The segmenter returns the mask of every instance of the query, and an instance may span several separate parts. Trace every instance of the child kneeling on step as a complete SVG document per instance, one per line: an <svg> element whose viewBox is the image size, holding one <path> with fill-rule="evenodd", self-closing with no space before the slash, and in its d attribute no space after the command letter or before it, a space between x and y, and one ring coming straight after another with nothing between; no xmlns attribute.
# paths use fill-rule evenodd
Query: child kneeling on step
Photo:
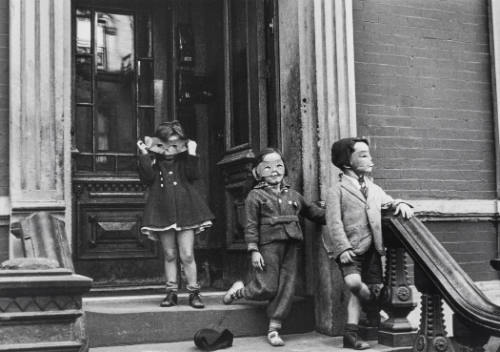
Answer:
<svg viewBox="0 0 500 352"><path fill-rule="evenodd" d="M251 262L255 272L255 278L245 285L242 281L235 282L225 295L223 300L225 304L231 304L235 299L244 298L250 300L268 300L267 314L270 320L267 338L272 347L285 345L279 334L283 321L291 309L297 277L299 256L303 238L299 217L303 216L321 224L325 223L325 209L306 201L301 194L289 187L284 181L286 170L282 155L277 149L265 148L258 156L253 170L254 176L258 183L249 193L245 202L246 219L245 234L245 239L248 249L251 253Z"/></svg>

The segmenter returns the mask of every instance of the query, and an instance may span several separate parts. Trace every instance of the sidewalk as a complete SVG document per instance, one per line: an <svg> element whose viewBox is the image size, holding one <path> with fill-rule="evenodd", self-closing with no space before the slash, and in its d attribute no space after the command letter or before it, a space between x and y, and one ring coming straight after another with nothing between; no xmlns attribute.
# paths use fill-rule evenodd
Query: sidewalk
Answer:
<svg viewBox="0 0 500 352"><path fill-rule="evenodd" d="M264 336L235 338L232 347L218 351L259 352L336 352L346 351L342 349L342 337L332 337L313 332L311 333L288 335L283 336L286 346L277 348L270 346L267 342ZM91 348L89 352L192 352L201 351L195 346L193 341L183 341L170 343L107 347ZM373 351L387 351L391 349L386 346L376 345L373 341L374 349L364 350L368 352Z"/></svg>

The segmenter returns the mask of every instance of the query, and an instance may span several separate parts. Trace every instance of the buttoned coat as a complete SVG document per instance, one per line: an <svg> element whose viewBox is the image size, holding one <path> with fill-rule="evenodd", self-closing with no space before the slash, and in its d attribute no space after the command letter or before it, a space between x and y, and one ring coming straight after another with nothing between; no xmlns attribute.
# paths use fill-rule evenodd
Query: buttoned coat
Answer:
<svg viewBox="0 0 500 352"><path fill-rule="evenodd" d="M195 187L194 181L199 179L199 158L190 154L186 151L176 155L172 160L150 154L146 155L140 155L138 168L141 179L148 187L142 225L148 227L164 228L176 224L179 228L197 225L214 218L204 200Z"/></svg>
<svg viewBox="0 0 500 352"><path fill-rule="evenodd" d="M366 179L368 191L366 199L355 179L345 179L349 177L341 174L338 181L329 192L327 199L327 231L323 231L323 243L329 257L337 259L341 253L349 249L353 250L355 254L362 254L368 250L373 242L375 248L380 255L385 255L382 236L381 215L382 209L394 208L403 201L394 199L370 180Z"/></svg>

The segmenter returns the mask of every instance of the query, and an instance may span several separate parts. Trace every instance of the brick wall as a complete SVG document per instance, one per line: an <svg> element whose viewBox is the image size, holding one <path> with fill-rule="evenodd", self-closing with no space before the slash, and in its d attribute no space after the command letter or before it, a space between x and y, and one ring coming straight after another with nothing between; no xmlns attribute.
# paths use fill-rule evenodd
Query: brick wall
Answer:
<svg viewBox="0 0 500 352"><path fill-rule="evenodd" d="M406 198L495 199L494 136L493 132L487 6L487 2L480 0L400 0L354 0L354 37L358 134L370 136L376 166L375 177L379 184L395 196Z"/></svg>
<svg viewBox="0 0 500 352"><path fill-rule="evenodd" d="M8 58L8 34L9 0L0 0L0 196L5 196L9 194L9 163L8 139L9 123L9 113L8 109L9 105L8 86L9 71Z"/></svg>
<svg viewBox="0 0 500 352"><path fill-rule="evenodd" d="M427 222L426 225L452 256L471 277L474 281L481 281L497 279L499 278L498 274L489 264L490 259L495 258L497 254L497 247L496 224L489 222L467 222L461 223L439 222Z"/></svg>

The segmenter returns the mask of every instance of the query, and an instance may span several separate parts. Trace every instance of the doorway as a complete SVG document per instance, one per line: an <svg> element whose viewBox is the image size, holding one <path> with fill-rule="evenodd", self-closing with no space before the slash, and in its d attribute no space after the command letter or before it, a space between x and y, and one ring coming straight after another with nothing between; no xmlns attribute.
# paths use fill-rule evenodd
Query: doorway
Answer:
<svg viewBox="0 0 500 352"><path fill-rule="evenodd" d="M146 190L140 181L136 169L136 141L154 133L155 126L162 121L178 119L182 123L189 137L197 142L202 178L196 185L216 216L213 227L197 236L195 250L200 282L204 289L225 289L237 273L246 269L247 256L242 240L242 204L251 181L249 167L253 154L264 145L279 146L279 125L274 103L276 95L274 1L266 0L253 1L237 0L119 1L76 0L73 5L73 42L74 88L73 101L72 156L74 260L77 273L93 277L96 287L150 286L164 285L162 247L139 234Z"/></svg>

